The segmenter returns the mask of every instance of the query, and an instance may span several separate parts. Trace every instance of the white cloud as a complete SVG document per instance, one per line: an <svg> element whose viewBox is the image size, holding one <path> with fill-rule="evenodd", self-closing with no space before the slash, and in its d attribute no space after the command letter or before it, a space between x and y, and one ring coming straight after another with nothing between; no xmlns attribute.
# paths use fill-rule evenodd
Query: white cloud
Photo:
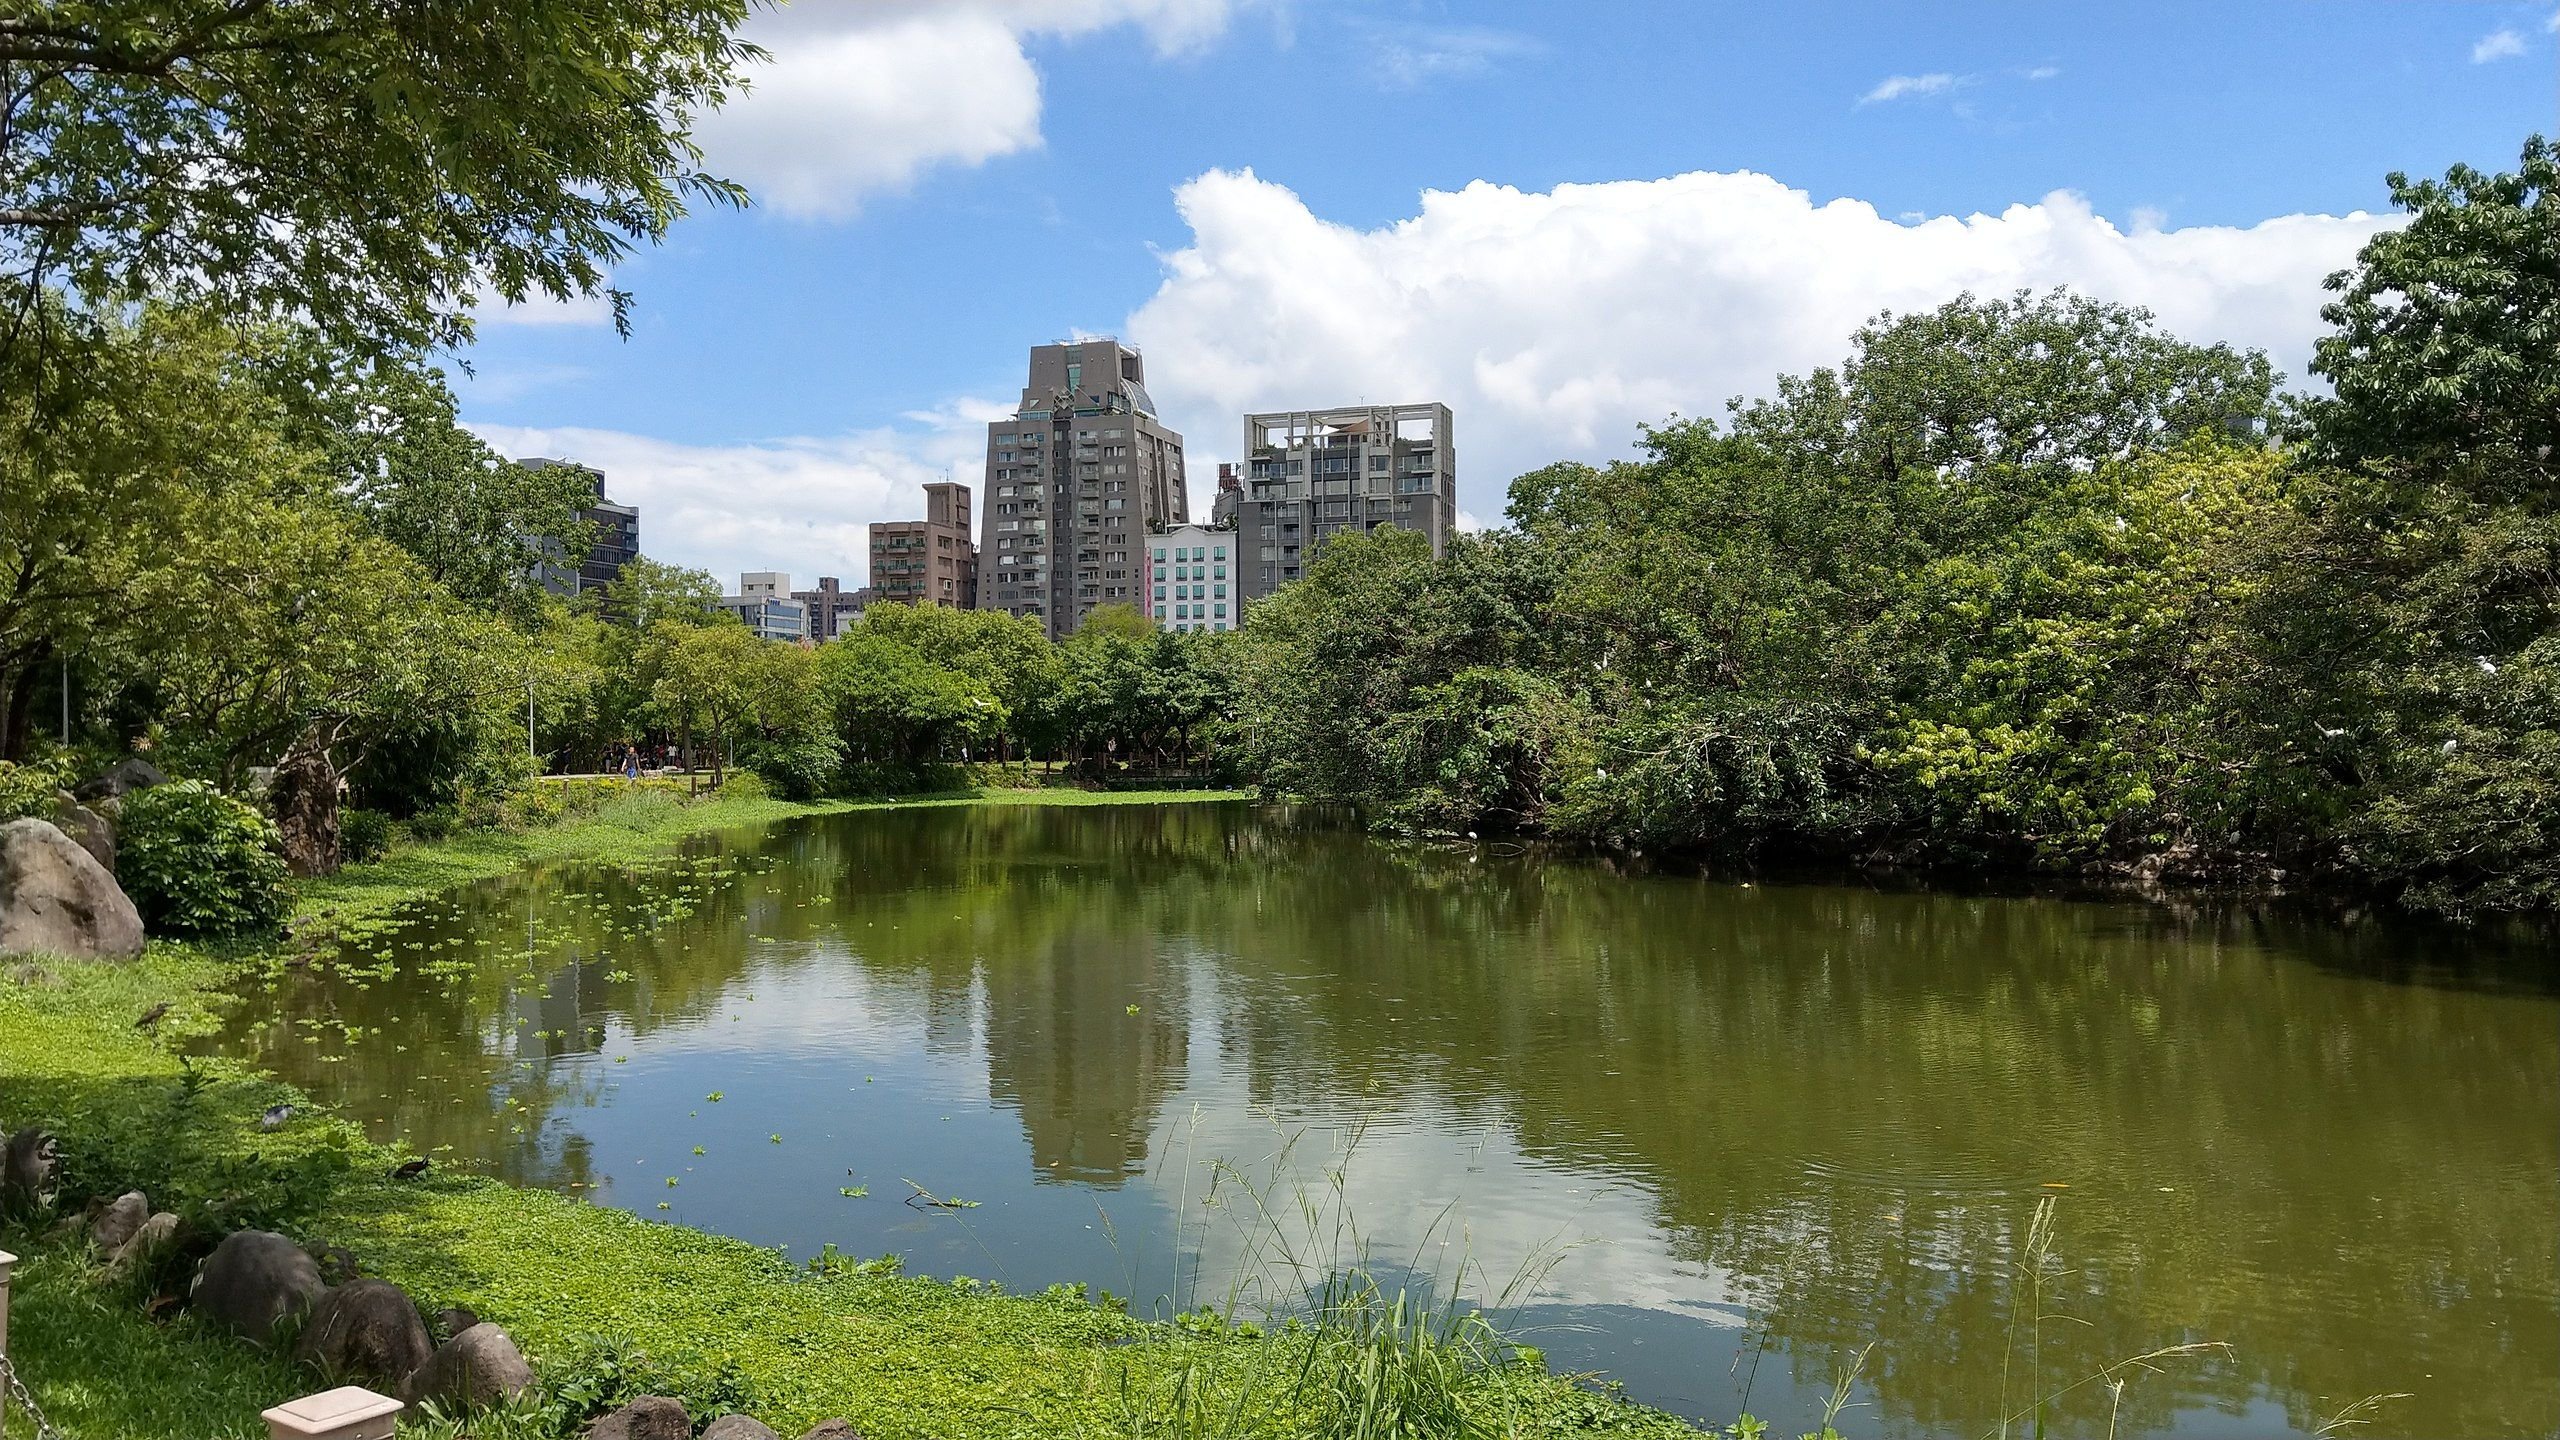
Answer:
<svg viewBox="0 0 2560 1440"><path fill-rule="evenodd" d="M2063 71L2057 66L2047 64L2030 68L2021 72L2021 78L2031 81L2043 81L2057 78Z"/></svg>
<svg viewBox="0 0 2560 1440"><path fill-rule="evenodd" d="M869 521L922 517L924 483L953 478L974 482L985 435L954 410L929 430L882 429L826 439L788 438L733 446L689 445L611 430L472 424L470 428L505 456L570 458L603 470L610 498L641 509L641 550L655 560L705 568L733 588L742 570L787 569L802 584L828 573L858 585L867 571Z"/></svg>
<svg viewBox="0 0 2560 1440"><path fill-rule="evenodd" d="M2474 64L2488 63L2507 58L2517 57L2526 53L2526 43L2523 36L2513 28L2501 28L2481 38L2472 48L2471 57Z"/></svg>
<svg viewBox="0 0 2560 1440"><path fill-rule="evenodd" d="M480 325L565 326L608 326L613 320L611 301L603 293L575 296L564 301L538 292L529 293L523 301L510 304L490 288L484 287L471 308L474 321Z"/></svg>
<svg viewBox="0 0 2560 1440"><path fill-rule="evenodd" d="M1213 171L1176 192L1193 242L1166 258L1162 288L1131 317L1131 337L1146 349L1150 387L1170 422L1187 433L1197 505L1247 411L1349 403L1445 401L1457 411L1462 504L1479 515L1498 511L1511 477L1555 460L1627 454L1639 426L1679 413L1720 416L1729 396L1768 393L1774 376L1838 362L1854 329L1879 311L1930 308L1965 291L1985 296L2058 286L2152 309L2175 334L2261 347L2297 378L2319 332L2320 281L2389 220L2363 215L2282 217L2249 227L2119 228L2067 191L1993 214L1898 223L1856 199L1823 203L1758 173L1705 173L1526 192L1481 181L1457 192L1426 192L1417 216L1369 231L1325 222L1289 190L1245 172Z"/></svg>
<svg viewBox="0 0 2560 1440"><path fill-rule="evenodd" d="M867 195L902 188L930 166L975 165L1041 144L1042 82L1024 46L1032 36L1070 37L1134 25L1161 56L1186 53L1216 38L1241 0L806 0L757 12L744 31L773 57L751 72L749 91L703 121L698 132L712 169L747 183L759 203L800 218L850 215Z"/></svg>
<svg viewBox="0 0 2560 1440"><path fill-rule="evenodd" d="M1859 102L1861 106L1888 102L1903 98L1932 96L1946 92L1966 83L1966 79L1947 72L1933 72L1919 75L1896 75L1888 77L1862 96Z"/></svg>
<svg viewBox="0 0 2560 1440"><path fill-rule="evenodd" d="M1467 26L1391 26L1360 22L1351 27L1359 49L1368 59L1374 81L1384 89L1415 90L1436 81L1484 74L1504 60L1535 53L1539 47L1532 38L1504 30Z"/></svg>

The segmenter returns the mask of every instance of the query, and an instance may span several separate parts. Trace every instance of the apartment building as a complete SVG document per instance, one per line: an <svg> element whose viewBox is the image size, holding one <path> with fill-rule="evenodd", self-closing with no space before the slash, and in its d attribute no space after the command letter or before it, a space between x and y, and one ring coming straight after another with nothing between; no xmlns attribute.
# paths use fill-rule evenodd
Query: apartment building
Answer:
<svg viewBox="0 0 2560 1440"><path fill-rule="evenodd" d="M859 621L867 602L864 591L844 591L837 577L821 577L813 589L790 591L790 597L804 606L806 637L814 643L824 643L839 637L845 630Z"/></svg>
<svg viewBox="0 0 2560 1440"><path fill-rule="evenodd" d="M1243 599L1259 599L1300 576L1317 546L1333 535L1391 525L1426 535L1435 555L1443 554L1457 512L1453 413L1445 404L1429 403L1254 414L1245 418L1246 490L1236 509Z"/></svg>
<svg viewBox="0 0 2560 1440"><path fill-rule="evenodd" d="M594 502L578 511L579 519L590 527L590 545L574 567L552 547L536 567L537 580L550 592L566 597L607 587L639 552L639 512L637 507L612 504L606 497L604 473L575 462L532 456L514 462L530 471L562 467L581 472L592 484Z"/></svg>
<svg viewBox="0 0 2560 1440"><path fill-rule="evenodd" d="M1040 620L1051 639L1064 639L1100 604L1144 604L1149 535L1189 521L1181 435L1161 425L1144 382L1143 357L1113 339L1097 338L1033 347L1018 413L989 425L978 581L978 605Z"/></svg>
<svg viewBox="0 0 2560 1440"><path fill-rule="evenodd" d="M870 588L882 602L975 609L978 603L977 548L971 539L971 487L955 482L926 484L927 514L921 521L874 522L869 526Z"/></svg>
<svg viewBox="0 0 2560 1440"><path fill-rule="evenodd" d="M1241 615L1240 585L1231 575L1237 540L1234 531L1186 524L1148 538L1150 585L1144 609L1161 627L1178 630L1226 630L1234 628Z"/></svg>

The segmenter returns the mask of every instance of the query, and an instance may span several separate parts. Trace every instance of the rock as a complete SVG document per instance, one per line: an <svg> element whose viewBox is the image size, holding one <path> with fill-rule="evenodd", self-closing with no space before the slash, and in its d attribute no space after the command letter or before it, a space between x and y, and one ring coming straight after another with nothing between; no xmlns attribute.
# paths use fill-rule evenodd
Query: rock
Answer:
<svg viewBox="0 0 2560 1440"><path fill-rule="evenodd" d="M781 1440L776 1432L748 1415L732 1414L715 1419L701 1433L701 1440Z"/></svg>
<svg viewBox="0 0 2560 1440"><path fill-rule="evenodd" d="M436 1317L438 1327L448 1339L476 1326L481 1322L475 1311L465 1307L455 1306L439 1310Z"/></svg>
<svg viewBox="0 0 2560 1440"><path fill-rule="evenodd" d="M805 1434L800 1440L863 1440L862 1436L844 1419L834 1418L823 1421Z"/></svg>
<svg viewBox="0 0 2560 1440"><path fill-rule="evenodd" d="M116 869L116 842L113 829L107 820L96 812L75 802L58 809L54 824L100 864L112 876Z"/></svg>
<svg viewBox="0 0 2560 1440"><path fill-rule="evenodd" d="M150 1214L147 1199L141 1191L128 1191L106 1206L91 1223L90 1234L93 1243L102 1254L111 1256L122 1249L148 1219Z"/></svg>
<svg viewBox="0 0 2560 1440"><path fill-rule="evenodd" d="M31 1126L8 1137L5 1146L0 1146L0 1214L32 1214L51 1209L58 1182L58 1143L49 1132Z"/></svg>
<svg viewBox="0 0 2560 1440"><path fill-rule="evenodd" d="M309 1250L325 1284L333 1287L340 1286L360 1278L362 1273L359 1263L351 1250L339 1245L323 1245Z"/></svg>
<svg viewBox="0 0 2560 1440"><path fill-rule="evenodd" d="M397 1285L378 1279L355 1279L332 1288L320 1298L293 1351L295 1362L312 1365L332 1381L351 1380L378 1384L380 1388L395 1389L427 1363L434 1351L415 1304Z"/></svg>
<svg viewBox="0 0 2560 1440"><path fill-rule="evenodd" d="M317 1267L309 1255L284 1236L265 1231L241 1231L225 1237L201 1266L193 1286L193 1305L200 1316L260 1344L270 1343L279 1324L310 1306L325 1290Z"/></svg>
<svg viewBox="0 0 2560 1440"><path fill-rule="evenodd" d="M666 1396L642 1396L622 1407L598 1417L585 1432L586 1440L691 1440L691 1422L681 1402Z"/></svg>
<svg viewBox="0 0 2560 1440"><path fill-rule="evenodd" d="M453 1334L401 1387L400 1397L412 1404L431 1398L448 1410L485 1408L510 1400L530 1389L534 1381L531 1369L509 1336L496 1325L482 1321Z"/></svg>
<svg viewBox="0 0 2560 1440"><path fill-rule="evenodd" d="M177 1240L180 1219L173 1213L164 1211L151 1215L123 1245L110 1254L108 1264L109 1274L121 1279L153 1261Z"/></svg>
<svg viewBox="0 0 2560 1440"><path fill-rule="evenodd" d="M84 802L106 799L118 799L130 792L167 783L166 775L148 762L137 757L128 757L98 776L76 787L74 793L77 799Z"/></svg>
<svg viewBox="0 0 2560 1440"><path fill-rule="evenodd" d="M0 826L0 953L50 953L86 957L131 958L142 951L143 928L137 911L105 867L55 825L40 819L24 818Z"/></svg>

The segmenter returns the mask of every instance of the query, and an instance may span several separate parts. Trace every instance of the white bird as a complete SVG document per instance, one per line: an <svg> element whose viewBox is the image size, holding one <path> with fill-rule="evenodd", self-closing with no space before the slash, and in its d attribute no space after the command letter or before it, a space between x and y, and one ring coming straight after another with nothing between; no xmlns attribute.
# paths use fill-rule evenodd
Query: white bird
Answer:
<svg viewBox="0 0 2560 1440"><path fill-rule="evenodd" d="M2459 743L2457 739L2448 739L2441 745L2441 754L2450 755L2455 754Z"/></svg>
<svg viewBox="0 0 2560 1440"><path fill-rule="evenodd" d="M2332 740L2343 737L2348 733L2345 729L2328 727L2315 721L2312 728L2323 738Z"/></svg>
<svg viewBox="0 0 2560 1440"><path fill-rule="evenodd" d="M2475 659L2482 673L2493 676L2499 672L2499 667L2485 656L2476 656Z"/></svg>

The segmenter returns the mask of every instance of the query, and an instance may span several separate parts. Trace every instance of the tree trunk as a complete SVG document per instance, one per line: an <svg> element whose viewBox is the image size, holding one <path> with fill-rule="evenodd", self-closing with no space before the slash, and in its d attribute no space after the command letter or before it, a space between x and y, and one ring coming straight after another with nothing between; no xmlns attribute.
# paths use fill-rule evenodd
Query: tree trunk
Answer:
<svg viewBox="0 0 2560 1440"><path fill-rule="evenodd" d="M339 803L344 781L316 724L305 730L279 761L270 796L288 867L294 874L307 877L335 873L341 866Z"/></svg>

